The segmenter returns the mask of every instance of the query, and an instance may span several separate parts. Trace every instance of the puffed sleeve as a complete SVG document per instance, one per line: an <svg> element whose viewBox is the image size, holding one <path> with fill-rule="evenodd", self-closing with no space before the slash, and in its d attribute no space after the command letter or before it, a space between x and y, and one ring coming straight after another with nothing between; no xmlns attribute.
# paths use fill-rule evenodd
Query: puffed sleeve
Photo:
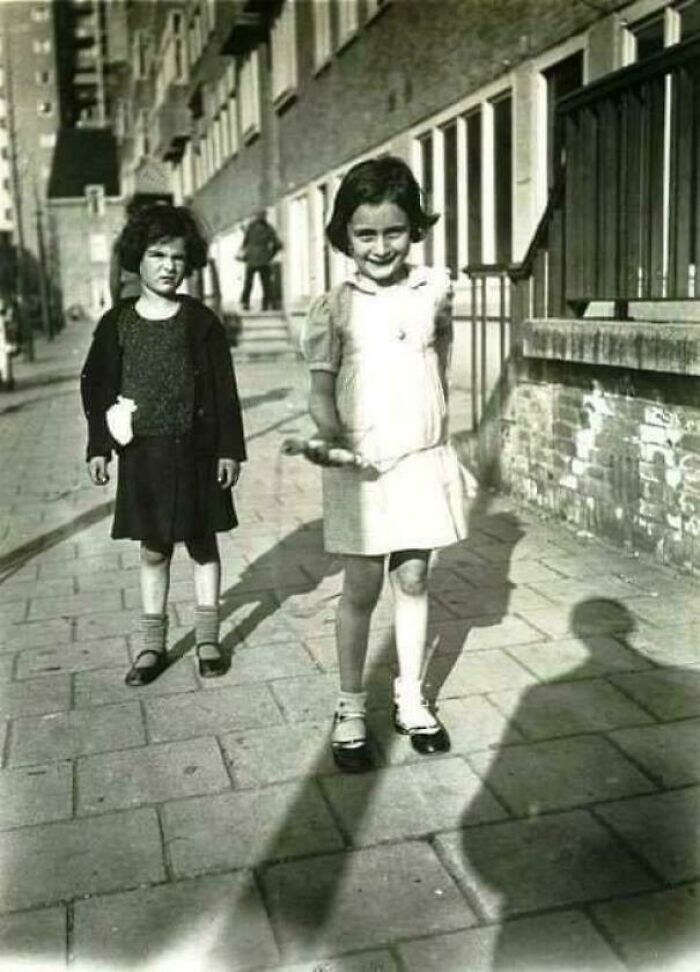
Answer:
<svg viewBox="0 0 700 972"><path fill-rule="evenodd" d="M333 315L329 295L325 294L312 301L301 336L301 350L310 370L327 371L335 374L339 369L341 357L341 336Z"/></svg>

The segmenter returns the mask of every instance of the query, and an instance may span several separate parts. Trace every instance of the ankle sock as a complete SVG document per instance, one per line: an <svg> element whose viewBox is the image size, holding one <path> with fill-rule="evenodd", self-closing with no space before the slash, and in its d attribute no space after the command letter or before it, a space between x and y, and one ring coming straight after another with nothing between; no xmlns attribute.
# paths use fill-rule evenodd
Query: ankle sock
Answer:
<svg viewBox="0 0 700 972"><path fill-rule="evenodd" d="M218 606L196 606L195 611L195 640L197 645L208 644L218 645L219 641L219 629L220 623Z"/></svg>
<svg viewBox="0 0 700 972"><path fill-rule="evenodd" d="M167 614L143 614L138 620L135 634L136 646L136 654L145 651L165 652L166 641L168 621Z"/></svg>

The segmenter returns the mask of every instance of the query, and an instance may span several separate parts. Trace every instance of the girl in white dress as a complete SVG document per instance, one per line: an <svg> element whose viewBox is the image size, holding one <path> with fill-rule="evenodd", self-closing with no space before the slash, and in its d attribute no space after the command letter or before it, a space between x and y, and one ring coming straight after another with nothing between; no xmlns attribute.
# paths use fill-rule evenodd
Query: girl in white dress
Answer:
<svg viewBox="0 0 700 972"><path fill-rule="evenodd" d="M339 187L327 233L332 245L355 261L355 275L312 303L302 342L311 375L310 412L323 444L315 458L323 464L329 446L340 446L357 454L361 462L323 470L324 542L328 552L344 555L344 580L337 621L340 690L331 741L335 762L345 771L361 771L372 766L366 728L366 695L363 678L371 616L381 592L386 566L393 592L399 676L395 681L395 726L421 754L448 750L449 736L425 700L421 688L426 652L430 552L466 537L461 469L447 438L447 372L452 340L450 280L447 271L407 264L411 243L422 240L437 218L423 211L419 187L408 166L399 158L385 157L359 163L348 172Z"/></svg>

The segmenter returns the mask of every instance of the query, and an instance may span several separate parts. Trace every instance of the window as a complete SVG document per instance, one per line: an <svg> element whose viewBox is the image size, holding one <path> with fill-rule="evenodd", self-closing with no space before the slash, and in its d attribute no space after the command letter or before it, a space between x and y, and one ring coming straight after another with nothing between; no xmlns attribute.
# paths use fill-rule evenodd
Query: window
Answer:
<svg viewBox="0 0 700 972"><path fill-rule="evenodd" d="M467 115L465 121L466 132L467 202L467 255L470 263L478 263L483 261L482 252L482 169L481 165L482 155L482 113L480 107Z"/></svg>
<svg viewBox="0 0 700 972"><path fill-rule="evenodd" d="M638 61L643 61L662 51L665 43L665 19L663 11L660 12L631 25L626 29L629 40L629 48L627 60L631 62Z"/></svg>
<svg viewBox="0 0 700 972"><path fill-rule="evenodd" d="M241 134L244 140L249 140L260 132L260 94L259 71L259 52L256 50L251 52L241 66L240 79L241 114Z"/></svg>
<svg viewBox="0 0 700 972"><path fill-rule="evenodd" d="M458 248L459 244L458 229L458 127L455 120L443 129L443 163L444 205L445 263L456 277L459 269L459 261Z"/></svg>
<svg viewBox="0 0 700 972"><path fill-rule="evenodd" d="M141 30L137 30L134 35L132 46L132 72L135 80L143 80L147 77L148 69L148 43L145 33Z"/></svg>
<svg viewBox="0 0 700 972"><path fill-rule="evenodd" d="M697 0L689 0L689 2L682 3L677 8L680 18L680 32L681 40L684 41L699 34L700 32L700 2Z"/></svg>
<svg viewBox="0 0 700 972"><path fill-rule="evenodd" d="M43 70L36 72L35 77L36 83L42 85L47 85L51 83L52 79L52 75L51 71L47 70Z"/></svg>
<svg viewBox="0 0 700 972"><path fill-rule="evenodd" d="M50 54L52 49L51 42L49 39L35 39L33 42L33 52L36 54Z"/></svg>
<svg viewBox="0 0 700 972"><path fill-rule="evenodd" d="M272 27L271 36L272 82L272 93L273 101L278 105L286 101L294 94L297 84L296 17L295 0L286 0L279 16Z"/></svg>
<svg viewBox="0 0 700 972"><path fill-rule="evenodd" d="M332 52L331 19L331 9L329 0L313 0L314 59L316 69L320 68L330 59Z"/></svg>
<svg viewBox="0 0 700 972"><path fill-rule="evenodd" d="M341 46L354 36L358 27L358 4L357 0L343 0L337 5L338 46Z"/></svg>
<svg viewBox="0 0 700 972"><path fill-rule="evenodd" d="M39 144L41 148L53 148L56 144L56 133L45 133L39 135Z"/></svg>
<svg viewBox="0 0 700 972"><path fill-rule="evenodd" d="M31 12L31 20L35 22L46 22L49 18L49 10L47 4L34 5Z"/></svg>
<svg viewBox="0 0 700 972"><path fill-rule="evenodd" d="M556 108L559 101L564 97L583 85L583 53L579 51L553 65L544 72L546 87L547 109L547 175L549 187L553 184L555 171L555 167L558 163L559 146L558 142L559 134L555 129Z"/></svg>
<svg viewBox="0 0 700 972"><path fill-rule="evenodd" d="M510 95L496 101L493 105L495 222L495 254L497 263L509 263L512 255L512 199L513 191L512 168L512 99Z"/></svg>
<svg viewBox="0 0 700 972"><path fill-rule="evenodd" d="M48 101L39 101L37 107L37 111L39 115L44 116L49 116L53 114L53 106L52 102Z"/></svg>

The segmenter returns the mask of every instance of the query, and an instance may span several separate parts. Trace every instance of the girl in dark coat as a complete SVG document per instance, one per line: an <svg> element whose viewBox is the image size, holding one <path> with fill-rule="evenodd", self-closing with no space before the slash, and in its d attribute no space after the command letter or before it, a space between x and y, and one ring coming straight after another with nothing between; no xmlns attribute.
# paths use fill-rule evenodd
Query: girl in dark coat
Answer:
<svg viewBox="0 0 700 972"><path fill-rule="evenodd" d="M166 666L167 593L174 543L183 541L192 560L196 601L195 630L199 674L204 678L223 674L226 666L219 645L220 558L215 533L233 528L237 523L231 492L246 457L240 407L230 354L221 322L202 303L176 292L186 275L206 264L207 245L189 210L160 203L138 211L128 222L118 241L121 266L140 275L140 297L119 302L99 321L81 377L82 401L88 425L87 463L92 482L103 487L109 480L109 464L114 448L119 456L116 506L111 536L141 541L141 588L143 612L138 624L138 651L125 680L130 685L148 685ZM118 397L123 403L114 410Z"/></svg>

